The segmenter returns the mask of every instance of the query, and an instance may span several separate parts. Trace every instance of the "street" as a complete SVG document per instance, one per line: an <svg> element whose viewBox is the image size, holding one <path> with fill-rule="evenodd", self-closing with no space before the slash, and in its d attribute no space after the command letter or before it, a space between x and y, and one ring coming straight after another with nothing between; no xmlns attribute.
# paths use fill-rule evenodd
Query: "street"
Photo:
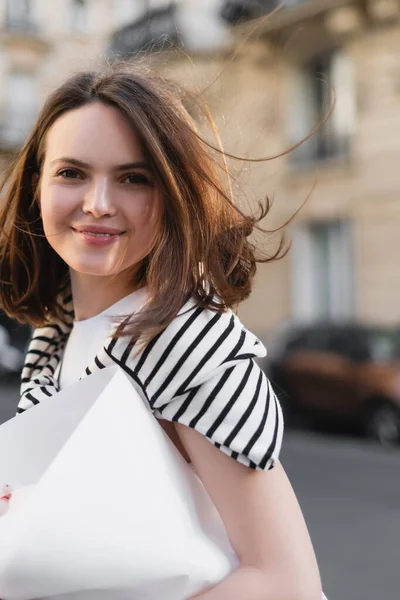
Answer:
<svg viewBox="0 0 400 600"><path fill-rule="evenodd" d="M400 596L399 542L400 538L400 450L386 450L362 439L353 439L336 436L324 437L303 432L287 432L282 458L282 462L290 478L301 505L310 530L320 567L325 592L329 600L397 600Z"/></svg>
<svg viewBox="0 0 400 600"><path fill-rule="evenodd" d="M282 462L290 478L301 505L309 527L320 566L325 592L329 600L395 600L400 597L400 574L399 561L400 527L400 450L385 450L363 439L294 431L287 431L282 455ZM0 386L0 422L13 416L18 397L18 383Z"/></svg>

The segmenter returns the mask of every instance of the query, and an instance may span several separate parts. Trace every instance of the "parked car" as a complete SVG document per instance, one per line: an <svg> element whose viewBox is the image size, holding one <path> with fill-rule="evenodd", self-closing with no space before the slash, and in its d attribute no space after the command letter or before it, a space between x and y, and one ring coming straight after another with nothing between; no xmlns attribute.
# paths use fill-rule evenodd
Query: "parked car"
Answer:
<svg viewBox="0 0 400 600"><path fill-rule="evenodd" d="M385 445L399 444L400 438L400 330L351 324L341 324L321 323L316 325L291 328L279 342L279 350L269 364L268 373L280 399L287 416L297 413L311 413L335 418L360 425L365 433Z"/></svg>

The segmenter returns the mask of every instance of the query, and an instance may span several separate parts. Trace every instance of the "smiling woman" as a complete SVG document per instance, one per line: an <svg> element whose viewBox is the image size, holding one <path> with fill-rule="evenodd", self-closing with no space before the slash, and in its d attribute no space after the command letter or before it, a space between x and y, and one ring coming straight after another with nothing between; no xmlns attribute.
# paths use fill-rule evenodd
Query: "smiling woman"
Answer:
<svg viewBox="0 0 400 600"><path fill-rule="evenodd" d="M117 365L129 376L133 387L187 461L191 462L220 514L240 566L225 579L200 593L199 600L320 600L322 595L317 564L301 511L279 460L283 431L282 413L273 389L255 360L267 352L259 340L241 324L233 309L250 294L257 261L267 262L282 255L283 244L272 257L258 257L249 237L269 210L267 205L258 218L244 214L222 182L230 174L221 170L169 82L127 63L73 76L49 97L29 137L6 177L0 216L0 302L9 315L36 327L26 356L18 412L24 412L98 370ZM151 542L157 546L157 515L146 515L153 524ZM58 579L50 567L43 576ZM25 580L24 563L16 579ZM148 570L152 573L163 566L150 564ZM185 581L184 565L176 578ZM105 546L99 554L113 550Z"/></svg>

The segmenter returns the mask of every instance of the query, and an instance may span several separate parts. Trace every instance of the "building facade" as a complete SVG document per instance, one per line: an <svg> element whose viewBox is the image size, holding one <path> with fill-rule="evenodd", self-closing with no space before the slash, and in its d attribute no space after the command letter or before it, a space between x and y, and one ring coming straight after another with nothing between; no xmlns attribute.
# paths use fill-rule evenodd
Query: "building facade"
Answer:
<svg viewBox="0 0 400 600"><path fill-rule="evenodd" d="M107 54L111 32L124 24L124 19L133 16L126 10L126 3L116 0L57 0L50 2L46 0L0 0L0 152L3 162L7 162L9 154L15 151L22 143L34 120L38 110L48 93L70 73L98 64Z"/></svg>
<svg viewBox="0 0 400 600"><path fill-rule="evenodd" d="M276 210L284 216L296 209L312 190L311 196L291 229L293 247L286 260L278 265L281 293L274 299L276 320L355 319L369 323L400 324L400 269L398 261L400 250L400 182L397 165L400 158L400 90L399 86L400 12L398 2L375 0L368 2L330 2L315 0L294 6L270 23L266 36L272 58L268 71L275 72L275 97L280 100L273 129L278 140L276 148L294 145L324 119L334 95L335 107L331 117L308 141L282 159L278 170ZM268 275L267 270L258 285L254 299L261 308L263 298L268 299ZM254 310L249 301L248 314L255 329L263 329L263 323L257 322L261 312Z"/></svg>

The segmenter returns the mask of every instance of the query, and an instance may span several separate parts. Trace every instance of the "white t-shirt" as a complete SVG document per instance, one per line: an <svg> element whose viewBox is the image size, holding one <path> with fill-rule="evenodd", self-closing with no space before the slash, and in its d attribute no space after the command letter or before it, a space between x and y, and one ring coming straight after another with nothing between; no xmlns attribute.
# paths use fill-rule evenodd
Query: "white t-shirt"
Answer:
<svg viewBox="0 0 400 600"><path fill-rule="evenodd" d="M80 321L75 321L66 344L61 365L61 370L59 380L60 388L63 389L71 385L79 380L88 364L92 361L104 344L113 326L113 317L122 316L126 316L141 309L147 300L147 292L145 288L142 288L125 297L99 314L87 319Z"/></svg>

